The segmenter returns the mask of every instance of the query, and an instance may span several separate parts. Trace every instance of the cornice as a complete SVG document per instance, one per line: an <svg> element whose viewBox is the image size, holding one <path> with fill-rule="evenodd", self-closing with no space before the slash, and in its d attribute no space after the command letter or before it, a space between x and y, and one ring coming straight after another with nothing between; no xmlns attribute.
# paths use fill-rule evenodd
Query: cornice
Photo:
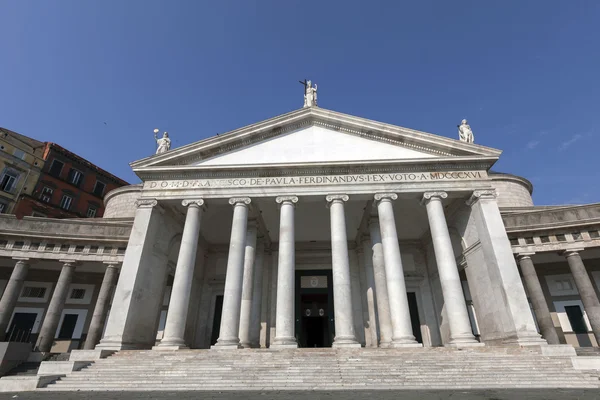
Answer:
<svg viewBox="0 0 600 400"><path fill-rule="evenodd" d="M498 150L479 145L469 144L441 136L370 120L320 108L311 107L297 110L220 135L214 136L179 148L160 155L155 155L129 164L136 172L151 166L170 165L178 166L191 164L265 140L283 134L309 126L320 126L371 140L382 142L442 157L482 156L497 159L502 152Z"/></svg>

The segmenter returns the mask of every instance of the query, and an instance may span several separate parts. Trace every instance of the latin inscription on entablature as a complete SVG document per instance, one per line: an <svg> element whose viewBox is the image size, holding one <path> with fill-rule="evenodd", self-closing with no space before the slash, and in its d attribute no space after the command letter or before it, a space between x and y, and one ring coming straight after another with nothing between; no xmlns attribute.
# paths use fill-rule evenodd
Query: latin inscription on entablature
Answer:
<svg viewBox="0 0 600 400"><path fill-rule="evenodd" d="M487 179L487 171L444 171L442 172L423 172L367 174L333 175L305 176L279 177L247 177L216 179L161 180L155 181L146 181L143 189L154 190L190 189L207 188L241 188L264 187L300 187L334 185L338 184L343 185L390 183L403 183L449 181L465 181Z"/></svg>

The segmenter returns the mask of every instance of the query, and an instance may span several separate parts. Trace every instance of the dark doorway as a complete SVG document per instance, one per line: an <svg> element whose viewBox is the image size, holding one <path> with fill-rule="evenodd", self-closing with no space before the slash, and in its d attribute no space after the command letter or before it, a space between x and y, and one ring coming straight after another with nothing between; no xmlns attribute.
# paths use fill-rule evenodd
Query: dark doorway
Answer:
<svg viewBox="0 0 600 400"><path fill-rule="evenodd" d="M328 297L327 293L315 293L311 294L301 294L301 309L303 313L302 317L301 326L302 332L300 332L301 343L300 344L301 347L331 347L331 339L329 329L327 309L328 311Z"/></svg>
<svg viewBox="0 0 600 400"><path fill-rule="evenodd" d="M412 292L407 292L411 322L413 333L417 342L422 344L422 337L421 333L419 316L417 302L416 293Z"/></svg>
<svg viewBox="0 0 600 400"><path fill-rule="evenodd" d="M23 341L25 337L29 337L30 336L37 317L37 313L22 313L18 312L14 314L12 322L6 334L5 340L12 341Z"/></svg>
<svg viewBox="0 0 600 400"><path fill-rule="evenodd" d="M334 327L332 276L331 271L327 270L305 270L301 271L296 271L296 335L299 347L331 347L335 333Z"/></svg>
<svg viewBox="0 0 600 400"><path fill-rule="evenodd" d="M212 332L211 337L211 345L215 345L219 337L223 303L223 295L216 296L215 307Z"/></svg>
<svg viewBox="0 0 600 400"><path fill-rule="evenodd" d="M577 334L587 334L588 330L581 307L577 305L572 306L565 306L564 308L572 328L572 331Z"/></svg>
<svg viewBox="0 0 600 400"><path fill-rule="evenodd" d="M72 339L78 317L78 314L65 314L64 316L62 325L59 331L58 339Z"/></svg>

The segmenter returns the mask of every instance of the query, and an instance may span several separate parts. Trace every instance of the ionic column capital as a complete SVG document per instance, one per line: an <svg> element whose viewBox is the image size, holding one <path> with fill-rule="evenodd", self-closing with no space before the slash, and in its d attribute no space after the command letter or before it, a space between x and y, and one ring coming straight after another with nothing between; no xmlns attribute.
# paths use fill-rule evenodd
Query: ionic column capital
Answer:
<svg viewBox="0 0 600 400"><path fill-rule="evenodd" d="M81 263L80 262L75 260L60 260L58 261L64 265L62 266L67 266L72 267L70 266L74 267Z"/></svg>
<svg viewBox="0 0 600 400"><path fill-rule="evenodd" d="M118 266L122 263L118 261L105 261L102 263L106 265L106 268L115 268L119 269L120 267Z"/></svg>
<svg viewBox="0 0 600 400"><path fill-rule="evenodd" d="M448 196L447 192L441 191L435 191L433 192L425 192L423 195L421 202L422 205L426 205L429 201L433 200L437 200L442 201L442 200L447 198Z"/></svg>
<svg viewBox="0 0 600 400"><path fill-rule="evenodd" d="M287 204L295 207L297 202L299 200L297 196L279 196L275 198L277 204L282 205Z"/></svg>
<svg viewBox="0 0 600 400"><path fill-rule="evenodd" d="M346 202L349 200L349 196L344 194L334 194L332 195L327 195L326 198L327 203L342 202Z"/></svg>
<svg viewBox="0 0 600 400"><path fill-rule="evenodd" d="M136 200L134 204L135 204L136 208L152 208L157 206L159 202L155 199L139 199L137 200Z"/></svg>
<svg viewBox="0 0 600 400"><path fill-rule="evenodd" d="M248 205L251 203L251 199L248 197L235 197L229 199L229 204L235 206L239 204L242 205Z"/></svg>
<svg viewBox="0 0 600 400"><path fill-rule="evenodd" d="M495 189L488 189L484 190L475 190L470 197L466 202L466 206L471 206L481 199L487 199L492 200L497 198L497 193Z"/></svg>
<svg viewBox="0 0 600 400"><path fill-rule="evenodd" d="M525 260L527 259L531 259L531 256L535 255L535 252L521 252L523 253L518 253L514 256L517 258L517 261Z"/></svg>
<svg viewBox="0 0 600 400"><path fill-rule="evenodd" d="M580 254L579 253L585 249L582 248L576 248L572 249L564 250L561 254L565 257L567 258L573 256L580 256Z"/></svg>
<svg viewBox="0 0 600 400"><path fill-rule="evenodd" d="M186 199L182 201L182 205L185 207L194 207L202 209L205 209L205 203L204 199L200 198L198 199Z"/></svg>
<svg viewBox="0 0 600 400"><path fill-rule="evenodd" d="M377 193L374 195L374 199L376 202L387 201L391 201L399 199L397 194L392 192L393 193Z"/></svg>

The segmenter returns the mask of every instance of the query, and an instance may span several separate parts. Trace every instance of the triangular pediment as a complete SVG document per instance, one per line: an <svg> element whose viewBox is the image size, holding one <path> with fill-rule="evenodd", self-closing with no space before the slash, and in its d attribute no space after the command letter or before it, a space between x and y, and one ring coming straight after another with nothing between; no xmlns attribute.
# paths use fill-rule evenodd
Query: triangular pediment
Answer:
<svg viewBox="0 0 600 400"><path fill-rule="evenodd" d="M316 107L311 107L298 110L223 134L214 136L167 152L134 162L130 165L139 175L146 171L170 168L216 168L238 166L263 166L342 163L406 162L464 159L489 159L493 163L501 154L498 150L427 133L352 116Z"/></svg>
<svg viewBox="0 0 600 400"><path fill-rule="evenodd" d="M192 165L231 165L305 163L313 163L349 161L392 160L430 158L435 156L433 154L375 140L368 139L338 131L332 130L317 124L297 129L269 139L199 161Z"/></svg>

